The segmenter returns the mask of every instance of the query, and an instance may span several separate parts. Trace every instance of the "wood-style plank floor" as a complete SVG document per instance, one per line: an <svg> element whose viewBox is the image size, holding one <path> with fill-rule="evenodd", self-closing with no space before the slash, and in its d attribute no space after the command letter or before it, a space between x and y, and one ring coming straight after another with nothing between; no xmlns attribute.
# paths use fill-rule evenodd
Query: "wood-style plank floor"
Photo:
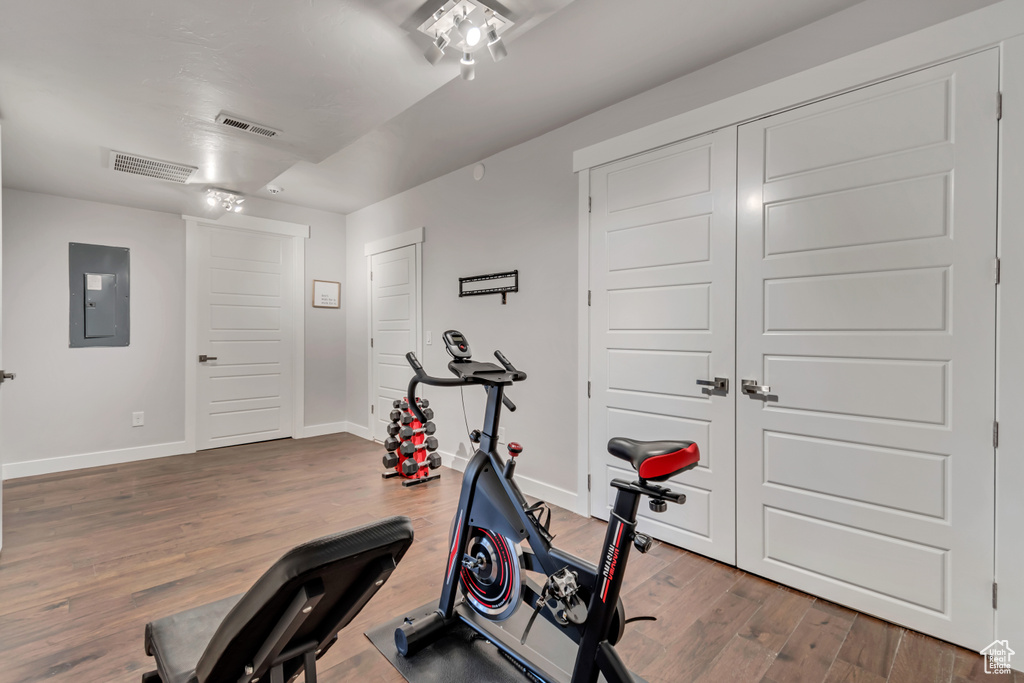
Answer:
<svg viewBox="0 0 1024 683"><path fill-rule="evenodd" d="M321 681L403 681L365 637L362 631L438 596L451 516L459 494L460 474L443 468L441 480L409 489L379 477L381 447L348 434L300 440L283 440L162 459L4 482L4 545L0 560L0 683L49 680L81 683L134 682L153 665L143 652L143 627L152 619L244 591L283 552L301 542L393 514L413 517L417 540L395 574L321 662ZM628 615L655 615L659 621L630 624L618 648L628 665L653 683L689 681L873 683L997 681L1024 683L1024 675L986 677L979 655L826 602L670 546L657 544L648 555L631 554L622 595ZM594 560L602 541L605 523L556 509L551 523L560 547Z"/></svg>

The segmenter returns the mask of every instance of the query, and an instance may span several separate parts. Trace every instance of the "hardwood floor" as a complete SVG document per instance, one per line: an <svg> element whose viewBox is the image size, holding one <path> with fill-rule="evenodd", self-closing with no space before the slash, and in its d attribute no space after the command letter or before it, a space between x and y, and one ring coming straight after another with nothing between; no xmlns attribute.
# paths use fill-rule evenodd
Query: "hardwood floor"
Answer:
<svg viewBox="0 0 1024 683"><path fill-rule="evenodd" d="M402 513L414 519L416 542L387 585L347 629L321 663L321 681L403 681L363 635L363 630L438 596L451 516L459 493L460 475L444 468L441 480L410 489L379 477L381 447L349 435L334 435L297 441L285 440L136 463L4 482L4 547L0 559L0 683L30 681L137 682L153 661L143 654L143 627L149 620L245 591L274 560L295 544L389 515ZM873 683L997 681L1024 683L1024 674L991 678L983 673L981 656L826 602L667 545L657 544L647 555L631 554L623 591L627 615L655 614L659 621L631 623L618 648L629 666L654 683L688 681ZM559 546L588 558L596 558L605 523L556 509L551 523Z"/></svg>

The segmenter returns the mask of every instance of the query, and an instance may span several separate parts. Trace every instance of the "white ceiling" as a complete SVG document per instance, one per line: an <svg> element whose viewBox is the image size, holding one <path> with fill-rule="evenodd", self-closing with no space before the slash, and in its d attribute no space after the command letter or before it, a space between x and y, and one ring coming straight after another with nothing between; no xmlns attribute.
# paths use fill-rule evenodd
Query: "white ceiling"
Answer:
<svg viewBox="0 0 1024 683"><path fill-rule="evenodd" d="M267 197L264 186L271 182L286 188L279 201L347 213L443 174L857 3L853 0L513 0L489 3L517 23L507 34L510 57L496 65L483 53L473 83L458 79L458 56L450 55L434 68L421 56L428 41L414 29L435 7L417 0L0 0L0 111L4 186L175 212L194 211L203 190L211 185ZM198 166L196 177L186 186L113 172L106 165L110 149ZM218 126L213 119L223 110L284 131L277 139L265 140Z"/></svg>

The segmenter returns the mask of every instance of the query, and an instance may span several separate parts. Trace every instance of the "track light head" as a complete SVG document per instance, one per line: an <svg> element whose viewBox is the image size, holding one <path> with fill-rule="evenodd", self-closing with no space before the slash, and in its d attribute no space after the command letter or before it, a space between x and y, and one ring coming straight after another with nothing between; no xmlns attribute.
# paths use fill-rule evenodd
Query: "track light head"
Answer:
<svg viewBox="0 0 1024 683"><path fill-rule="evenodd" d="M462 37L468 47L475 47L480 41L482 37L482 32L480 28L476 26L468 19L468 15L464 13L461 19L457 22L456 26L457 30Z"/></svg>
<svg viewBox="0 0 1024 683"><path fill-rule="evenodd" d="M475 60L471 54L465 51L461 60L460 59L461 71L461 76L464 80L469 81L474 80L475 76Z"/></svg>
<svg viewBox="0 0 1024 683"><path fill-rule="evenodd" d="M501 37L498 36L495 28L489 26L487 34L488 41L487 46L494 62L499 62L507 56L507 50Z"/></svg>
<svg viewBox="0 0 1024 683"><path fill-rule="evenodd" d="M445 51L451 41L449 33L442 33L437 35L431 45L427 50L424 56L430 64L435 65L439 62L444 55Z"/></svg>

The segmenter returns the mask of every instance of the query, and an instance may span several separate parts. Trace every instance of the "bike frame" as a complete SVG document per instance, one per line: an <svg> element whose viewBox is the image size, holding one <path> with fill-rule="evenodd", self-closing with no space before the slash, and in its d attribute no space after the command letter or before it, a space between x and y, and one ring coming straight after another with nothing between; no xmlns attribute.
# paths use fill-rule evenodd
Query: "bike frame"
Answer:
<svg viewBox="0 0 1024 683"><path fill-rule="evenodd" d="M473 628L488 636L473 620L466 619L456 608L459 576L472 527L482 527L507 536L514 541L528 541L531 552L524 551L523 559L526 570L551 575L566 567L577 574L577 586L589 596L586 621L582 624L560 625L548 609L541 610L544 617L561 628L578 646L571 683L596 683L601 672L609 683L634 681L609 641L618 604L621 585L634 535L640 493L620 486L606 533L604 547L598 566L553 547L547 534L527 511L528 503L513 478L505 474L512 471L497 453L497 437L504 395L503 384L484 384L488 392L485 418L478 449L470 459L463 476L463 483L438 611L446 619L461 618ZM535 608L541 597L536 586L524 581L527 591L525 602ZM513 649L496 642L509 656L533 670L534 665Z"/></svg>

